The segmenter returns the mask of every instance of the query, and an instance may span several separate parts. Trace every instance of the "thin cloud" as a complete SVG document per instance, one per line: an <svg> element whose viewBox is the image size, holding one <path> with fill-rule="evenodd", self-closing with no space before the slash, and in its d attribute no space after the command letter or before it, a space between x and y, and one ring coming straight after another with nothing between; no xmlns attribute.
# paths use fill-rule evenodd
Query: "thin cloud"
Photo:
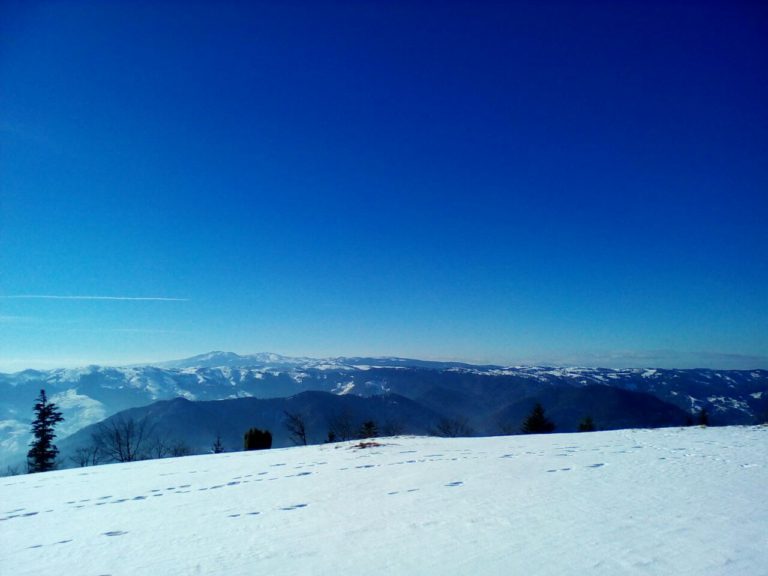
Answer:
<svg viewBox="0 0 768 576"><path fill-rule="evenodd" d="M93 301L155 301L184 302L189 301L189 298L155 297L139 297L117 296L74 296L52 295L12 295L8 296L3 296L4 299L32 299L55 300L70 300Z"/></svg>

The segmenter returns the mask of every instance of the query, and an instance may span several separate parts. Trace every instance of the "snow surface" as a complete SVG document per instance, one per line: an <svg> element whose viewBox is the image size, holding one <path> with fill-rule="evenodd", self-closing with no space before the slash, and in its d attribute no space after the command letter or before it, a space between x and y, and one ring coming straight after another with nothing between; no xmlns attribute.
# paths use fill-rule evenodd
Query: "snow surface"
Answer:
<svg viewBox="0 0 768 576"><path fill-rule="evenodd" d="M768 466L768 427L732 427L612 431L582 434L451 439L410 437L380 439L381 446L357 448L351 443L169 459L68 470L0 479L0 573L9 575L262 574L490 575L513 574L552 575L768 575Z"/></svg>

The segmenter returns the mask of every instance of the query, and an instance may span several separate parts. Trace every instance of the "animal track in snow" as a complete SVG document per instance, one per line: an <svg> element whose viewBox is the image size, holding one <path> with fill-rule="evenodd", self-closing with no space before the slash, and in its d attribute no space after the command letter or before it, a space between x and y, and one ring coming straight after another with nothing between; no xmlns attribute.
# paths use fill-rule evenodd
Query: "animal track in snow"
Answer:
<svg viewBox="0 0 768 576"><path fill-rule="evenodd" d="M296 504L291 506L279 508L281 509L279 510L288 511L294 510L302 508L309 506L305 503L300 503L302 504Z"/></svg>

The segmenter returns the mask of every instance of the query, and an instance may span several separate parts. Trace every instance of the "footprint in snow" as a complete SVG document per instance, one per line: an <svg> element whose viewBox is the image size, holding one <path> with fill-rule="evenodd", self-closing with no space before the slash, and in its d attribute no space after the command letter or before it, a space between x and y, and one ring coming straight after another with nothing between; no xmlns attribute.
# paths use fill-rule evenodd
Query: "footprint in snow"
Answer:
<svg viewBox="0 0 768 576"><path fill-rule="evenodd" d="M605 463L597 463L595 464L589 465L586 467L591 468L597 468L605 466Z"/></svg>
<svg viewBox="0 0 768 576"><path fill-rule="evenodd" d="M453 481L455 482L451 482L445 485L447 487L455 487L462 486L464 482L460 481Z"/></svg>
<svg viewBox="0 0 768 576"><path fill-rule="evenodd" d="M287 511L303 508L308 506L308 504L304 503L300 504L296 504L291 506L285 507L280 508L280 510Z"/></svg>
<svg viewBox="0 0 768 576"><path fill-rule="evenodd" d="M124 535L128 533L127 531L121 531L117 530L119 531L110 531L103 533L103 535L111 537Z"/></svg>

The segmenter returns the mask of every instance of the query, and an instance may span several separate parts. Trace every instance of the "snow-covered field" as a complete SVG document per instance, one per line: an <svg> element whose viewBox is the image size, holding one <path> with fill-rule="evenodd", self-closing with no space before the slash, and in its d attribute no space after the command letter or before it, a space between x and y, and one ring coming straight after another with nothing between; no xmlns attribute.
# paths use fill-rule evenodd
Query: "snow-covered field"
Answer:
<svg viewBox="0 0 768 576"><path fill-rule="evenodd" d="M135 575L139 574L298 575L513 575L620 574L761 576L768 574L768 428L731 427L616 431L581 434L462 439L400 437L378 440L384 445L358 449L351 443L138 462L0 479L0 573L4 575Z"/></svg>

